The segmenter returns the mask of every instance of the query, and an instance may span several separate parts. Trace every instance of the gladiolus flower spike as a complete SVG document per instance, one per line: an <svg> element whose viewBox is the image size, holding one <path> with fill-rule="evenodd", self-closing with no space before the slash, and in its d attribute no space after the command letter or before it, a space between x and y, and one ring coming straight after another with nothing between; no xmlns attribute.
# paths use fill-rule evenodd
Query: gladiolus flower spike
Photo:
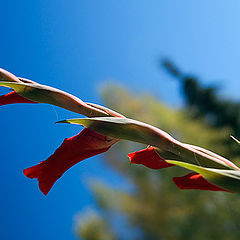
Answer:
<svg viewBox="0 0 240 240"><path fill-rule="evenodd" d="M149 145L148 148L132 153L128 154L131 164L145 165L145 167L157 170L174 166L182 167L191 171L190 173L182 177L174 177L173 180L177 187L181 189L193 189L232 192L240 192L240 168L227 159L207 150L193 145L185 144L177 140L162 130L148 124L128 118L110 109L96 104L83 102L82 100L72 95L61 90L40 84L24 78L19 78L8 72L0 68L0 86L13 89L13 91L0 97L0 105L4 105L16 103L45 103L55 105L86 116L89 118L70 119L58 122L59 123L79 124L85 127L78 135L65 139L61 145L50 157L36 165L23 170L25 176L31 178L36 178L39 183L39 188L46 196L54 184L69 168L83 160L107 151L111 146L120 140L124 139Z"/></svg>

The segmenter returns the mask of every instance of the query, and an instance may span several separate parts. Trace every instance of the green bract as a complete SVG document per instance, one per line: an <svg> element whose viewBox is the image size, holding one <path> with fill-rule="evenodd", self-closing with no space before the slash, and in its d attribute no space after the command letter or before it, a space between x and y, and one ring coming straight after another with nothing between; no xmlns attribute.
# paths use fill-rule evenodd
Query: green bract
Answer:
<svg viewBox="0 0 240 240"><path fill-rule="evenodd" d="M8 87L13 89L20 95L30 100L37 102L50 104L61 107L68 110L84 115L89 117L98 116L110 116L106 112L102 110L89 105L84 102L80 99L70 94L55 88L35 83L12 82L6 82L0 81L0 86Z"/></svg>
<svg viewBox="0 0 240 240"><path fill-rule="evenodd" d="M157 128L145 123L131 119L126 118L106 117L97 117L95 118L70 119L66 120L57 122L62 123L79 124L89 128L98 132L105 135L116 138L120 139L124 139L132 141L150 145L161 149L165 151L170 152L178 156L178 160L181 161L206 167L225 169L238 169L238 167L231 163L231 167L229 160L223 161L218 158L214 156L214 154L211 155L199 150L195 147L190 145L184 144L178 141L165 132Z"/></svg>
<svg viewBox="0 0 240 240"><path fill-rule="evenodd" d="M226 170L210 168L206 168L199 166L183 162L170 160L165 160L169 163L177 165L196 172L200 174L206 179L212 183L216 184L216 185L228 190L235 192L240 192L240 170Z"/></svg>

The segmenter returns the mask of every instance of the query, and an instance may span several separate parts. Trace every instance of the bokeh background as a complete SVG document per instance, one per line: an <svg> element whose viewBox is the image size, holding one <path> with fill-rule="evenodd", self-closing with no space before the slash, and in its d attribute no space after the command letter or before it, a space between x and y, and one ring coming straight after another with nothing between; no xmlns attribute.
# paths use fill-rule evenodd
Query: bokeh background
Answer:
<svg viewBox="0 0 240 240"><path fill-rule="evenodd" d="M1 2L0 24L1 28L0 49L0 66L16 75L70 92L85 101L107 105L131 117L151 123L169 132L180 140L207 147L237 161L238 151L233 143L226 141L230 134L240 135L237 120L239 105L240 43L240 2L232 0L194 1L187 0L149 1L136 0L108 1L79 0L59 1L24 1L10 0ZM23 176L22 170L47 158L61 143L63 139L78 133L82 127L54 124L59 120L78 116L59 108L43 104L35 105L18 104L0 107L1 141L0 147L1 165L0 183L1 189L0 237L5 240L22 239L90 239L229 239L240 239L239 222L240 216L238 195L192 191L187 192L177 189L171 181L171 172L164 171L158 172L140 167L129 166L126 154L139 147L126 142L121 143L106 155L89 159L73 167L57 182L46 198L38 189L37 183ZM212 109L203 101L196 101L190 96L193 91L198 100L214 99ZM177 66L179 73L168 71L173 66ZM6 89L0 88L0 94L7 93ZM220 107L221 111L213 112L215 106ZM229 109L229 115L220 115ZM226 121L221 124L222 117L226 117Z"/></svg>

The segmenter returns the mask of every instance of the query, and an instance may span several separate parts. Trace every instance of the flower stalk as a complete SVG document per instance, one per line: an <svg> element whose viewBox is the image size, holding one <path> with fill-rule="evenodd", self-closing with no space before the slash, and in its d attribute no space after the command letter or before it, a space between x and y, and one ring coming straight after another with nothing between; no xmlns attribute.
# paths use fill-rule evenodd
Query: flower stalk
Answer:
<svg viewBox="0 0 240 240"><path fill-rule="evenodd" d="M128 154L131 164L140 164L152 169L159 169L178 166L192 171L185 176L172 178L177 186L182 189L193 189L232 192L240 192L240 171L239 167L229 160L219 155L201 147L183 143L177 140L164 131L146 123L130 119L115 111L103 106L93 103L87 103L75 96L58 89L37 83L31 80L23 78L19 78L3 69L0 69L0 86L6 87L14 90L13 91L0 97L0 105L4 105L16 103L45 103L54 105L85 116L88 118L69 119L57 122L60 123L79 124L85 127L78 135L65 139L59 148L46 160L41 162L37 165L24 170L24 175L30 178L37 178L39 182L39 189L46 195L50 190L59 177L60 177L70 168L74 165L88 158L107 151L111 146L120 140L124 139L149 145L149 147L140 151Z"/></svg>

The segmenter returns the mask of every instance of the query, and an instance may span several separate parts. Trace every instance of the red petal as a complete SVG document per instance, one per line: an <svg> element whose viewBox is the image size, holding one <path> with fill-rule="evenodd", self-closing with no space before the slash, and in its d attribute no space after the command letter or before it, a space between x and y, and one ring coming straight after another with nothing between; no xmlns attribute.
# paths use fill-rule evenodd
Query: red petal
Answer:
<svg viewBox="0 0 240 240"><path fill-rule="evenodd" d="M209 182L201 176L201 175L194 172L193 172L181 177L174 177L173 180L177 187L178 187L181 189L195 189L204 190L217 191L221 191L232 192L217 186Z"/></svg>
<svg viewBox="0 0 240 240"><path fill-rule="evenodd" d="M18 94L14 91L10 92L10 93L0 96L0 106L3 105L17 103L37 103L35 102L34 102L25 98Z"/></svg>
<svg viewBox="0 0 240 240"><path fill-rule="evenodd" d="M59 148L46 160L42 162L35 166L23 170L24 175L30 178L37 178L39 182L39 187L42 192L46 195L50 190L58 178L60 178L64 172L65 172L74 165L81 161L85 159L104 152L108 150L117 140L108 141L107 137L85 128L77 135L70 138L65 139Z"/></svg>
<svg viewBox="0 0 240 240"><path fill-rule="evenodd" d="M140 164L141 164L149 168L156 169L160 169L170 167L175 165L168 163L162 158L159 155L154 148L155 147L151 147L135 152L127 154L130 159L131 163Z"/></svg>

